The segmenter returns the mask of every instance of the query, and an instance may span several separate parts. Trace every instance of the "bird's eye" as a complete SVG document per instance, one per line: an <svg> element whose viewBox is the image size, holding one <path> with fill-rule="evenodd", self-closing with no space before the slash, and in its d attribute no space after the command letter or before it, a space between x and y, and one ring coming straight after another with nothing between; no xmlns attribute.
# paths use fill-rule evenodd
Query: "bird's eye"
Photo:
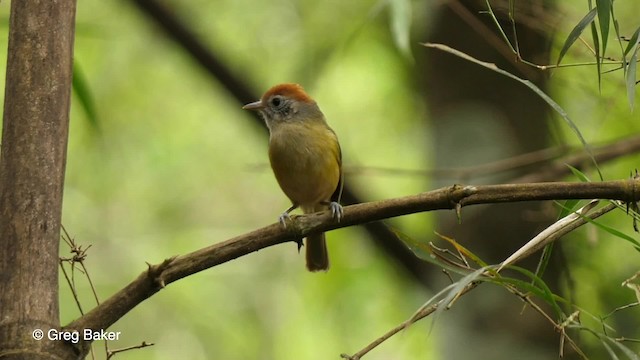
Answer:
<svg viewBox="0 0 640 360"><path fill-rule="evenodd" d="M271 99L271 105L275 107L279 107L282 103L282 98L280 96L276 96Z"/></svg>

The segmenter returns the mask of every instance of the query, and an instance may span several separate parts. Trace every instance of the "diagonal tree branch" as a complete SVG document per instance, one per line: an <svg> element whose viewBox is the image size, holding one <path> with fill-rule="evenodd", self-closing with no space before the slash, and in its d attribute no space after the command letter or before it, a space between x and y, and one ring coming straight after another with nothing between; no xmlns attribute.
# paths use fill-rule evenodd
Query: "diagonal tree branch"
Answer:
<svg viewBox="0 0 640 360"><path fill-rule="evenodd" d="M267 247L290 241L297 241L308 234L372 222L409 214L436 210L453 209L460 211L461 207L478 204L549 200L584 199L607 199L634 202L640 199L640 179L632 179L593 183L575 183L567 182L466 186L456 185L415 195L348 206L344 208L344 216L340 223L335 223L328 211L308 215L294 216L292 222L284 229L278 224L273 224L208 247L180 256L168 259L158 265L152 265L136 279L124 288L85 315L64 327L68 330L106 329L133 308L168 284L193 274Z"/></svg>

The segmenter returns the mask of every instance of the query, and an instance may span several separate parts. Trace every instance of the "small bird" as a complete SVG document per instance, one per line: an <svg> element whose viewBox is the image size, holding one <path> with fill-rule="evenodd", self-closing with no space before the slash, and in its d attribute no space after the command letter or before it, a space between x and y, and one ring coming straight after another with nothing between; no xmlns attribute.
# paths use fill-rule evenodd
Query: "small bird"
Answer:
<svg viewBox="0 0 640 360"><path fill-rule="evenodd" d="M333 217L339 221L343 213L342 207L339 203L342 191L343 179L341 150L336 134L328 125L323 114L315 101L298 84L286 83L272 87L262 96L261 100L245 105L242 109L258 111L264 120L270 132L269 147L269 159L274 174L282 190L292 203L291 207L284 212L278 219L284 227L291 211L300 207L305 214L330 209ZM326 271L330 267L324 232L310 235L306 239L306 266L309 271Z"/></svg>

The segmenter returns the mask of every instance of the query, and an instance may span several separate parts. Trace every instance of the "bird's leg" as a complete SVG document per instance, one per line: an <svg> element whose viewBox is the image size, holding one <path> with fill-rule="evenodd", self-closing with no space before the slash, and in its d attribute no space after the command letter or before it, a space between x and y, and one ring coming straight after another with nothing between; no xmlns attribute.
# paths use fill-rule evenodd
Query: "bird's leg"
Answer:
<svg viewBox="0 0 640 360"><path fill-rule="evenodd" d="M280 215L278 219L283 228L286 228L286 222L289 221L290 221L290 217L289 213L299 207L298 206L297 204L293 204L293 205Z"/></svg>
<svg viewBox="0 0 640 360"><path fill-rule="evenodd" d="M329 202L326 201L321 203L324 205L327 205L331 211L332 217L338 221L338 223L341 219L343 215L343 207L337 202L333 201Z"/></svg>
<svg viewBox="0 0 640 360"><path fill-rule="evenodd" d="M286 221L290 221L290 217L289 213L299 207L297 204L294 204L279 216L279 221L282 226L282 227L286 229ZM295 240L298 250L299 253L303 245L303 241L301 237Z"/></svg>

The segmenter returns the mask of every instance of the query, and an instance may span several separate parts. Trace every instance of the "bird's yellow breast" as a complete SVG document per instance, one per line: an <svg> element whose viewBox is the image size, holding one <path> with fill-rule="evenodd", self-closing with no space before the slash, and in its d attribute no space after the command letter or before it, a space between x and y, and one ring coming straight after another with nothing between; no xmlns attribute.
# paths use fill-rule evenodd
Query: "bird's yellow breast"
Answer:
<svg viewBox="0 0 640 360"><path fill-rule="evenodd" d="M301 121L299 122L283 123L271 131L269 150L269 158L276 178L283 191L292 202L300 206L304 212L313 212L315 206L322 202L329 201L337 187L341 176L340 171L341 164L339 143L335 134L324 121Z"/></svg>

